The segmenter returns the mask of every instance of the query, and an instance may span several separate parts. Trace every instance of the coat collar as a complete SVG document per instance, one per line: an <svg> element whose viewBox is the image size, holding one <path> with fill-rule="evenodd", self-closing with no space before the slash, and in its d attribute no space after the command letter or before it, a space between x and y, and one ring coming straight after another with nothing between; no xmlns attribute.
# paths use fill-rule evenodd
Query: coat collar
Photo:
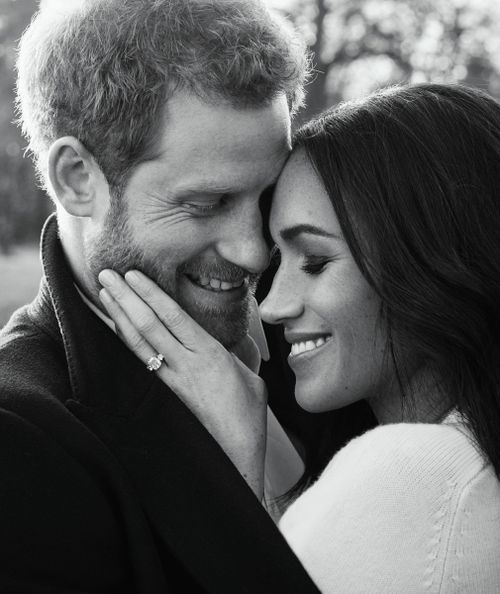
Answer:
<svg viewBox="0 0 500 594"><path fill-rule="evenodd" d="M67 407L107 445L129 477L154 532L162 554L175 556L200 583L204 591L225 594L265 591L308 594L317 590L266 513L235 468L212 437L176 396L129 351L121 341L83 302L78 294L58 236L57 221L53 215L46 223L42 238L42 262L45 276L36 306L37 318L53 336L63 341L72 392L66 403Z"/></svg>
<svg viewBox="0 0 500 594"><path fill-rule="evenodd" d="M44 275L37 305L46 330L62 339L65 351L73 399L87 406L102 409L116 415L125 416L131 415L145 395L157 380L109 328L82 301L74 284L74 280L58 236L57 218L53 214L47 221L42 232L41 249L41 257Z"/></svg>

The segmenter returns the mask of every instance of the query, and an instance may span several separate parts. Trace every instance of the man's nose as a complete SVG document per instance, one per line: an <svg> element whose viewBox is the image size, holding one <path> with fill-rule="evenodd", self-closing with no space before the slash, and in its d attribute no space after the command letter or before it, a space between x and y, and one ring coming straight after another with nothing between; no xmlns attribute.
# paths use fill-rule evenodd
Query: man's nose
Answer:
<svg viewBox="0 0 500 594"><path fill-rule="evenodd" d="M219 254L226 260L253 274L259 274L263 272L269 264L270 256L270 251L263 234L262 217L258 207L251 212L247 210L236 220L229 221L224 231L223 238L219 241L218 248Z"/></svg>
<svg viewBox="0 0 500 594"><path fill-rule="evenodd" d="M285 324L290 320L298 318L303 312L303 300L300 295L299 288L297 284L292 277L284 270L281 264L273 280L272 286L268 294L261 303L259 308L261 317L264 322L271 324Z"/></svg>

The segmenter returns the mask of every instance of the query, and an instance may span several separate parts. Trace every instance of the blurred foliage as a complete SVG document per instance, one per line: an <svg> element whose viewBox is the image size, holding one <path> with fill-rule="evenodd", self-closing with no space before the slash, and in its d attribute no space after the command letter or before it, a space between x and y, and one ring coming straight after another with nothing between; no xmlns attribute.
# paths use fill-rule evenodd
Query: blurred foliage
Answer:
<svg viewBox="0 0 500 594"><path fill-rule="evenodd" d="M360 96L387 84L410 81L455 81L483 88L496 96L500 96L500 0L265 0L271 5L290 17L304 36L314 55L316 73L308 88L308 106L298 118L302 121L329 105ZM23 156L25 144L13 122L15 116L13 106L15 77L14 70L16 42L37 7L37 0L0 0L0 252L12 244L34 239L38 236L41 223L51 208L51 203L37 187L31 161Z"/></svg>
<svg viewBox="0 0 500 594"><path fill-rule="evenodd" d="M458 82L483 88L496 96L500 96L500 0L268 0L268 4L289 16L303 34L314 55L316 75L308 90L308 106L301 119L306 119L327 106L364 95L377 88L400 82Z"/></svg>
<svg viewBox="0 0 500 594"><path fill-rule="evenodd" d="M26 143L15 123L14 102L16 44L22 32L28 25L37 5L36 0L0 0L0 252L7 253L13 244L38 240L41 226L51 208L51 204L45 193L38 189L35 179L34 169L30 159L22 158Z"/></svg>

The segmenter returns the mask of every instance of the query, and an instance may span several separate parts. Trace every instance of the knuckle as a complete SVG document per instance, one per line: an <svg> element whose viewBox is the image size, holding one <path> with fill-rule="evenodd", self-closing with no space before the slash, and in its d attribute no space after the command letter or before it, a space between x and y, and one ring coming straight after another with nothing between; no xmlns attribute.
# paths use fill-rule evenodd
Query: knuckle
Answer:
<svg viewBox="0 0 500 594"><path fill-rule="evenodd" d="M131 350L136 353L141 351L144 347L145 343L144 339L139 335L134 334L136 335L134 335L128 339L128 343Z"/></svg>
<svg viewBox="0 0 500 594"><path fill-rule="evenodd" d="M155 329L156 325L156 320L154 316L150 314L144 314L136 317L136 324L137 328L141 333L145 334L149 334Z"/></svg>
<svg viewBox="0 0 500 594"><path fill-rule="evenodd" d="M146 286L141 287L141 294L142 298L148 302L152 301L154 297L153 289L149 286L145 285Z"/></svg>
<svg viewBox="0 0 500 594"><path fill-rule="evenodd" d="M121 302L125 299L126 295L126 291L125 290L120 284L117 284L113 287L112 291L113 297L116 301Z"/></svg>
<svg viewBox="0 0 500 594"><path fill-rule="evenodd" d="M181 326L184 322L184 316L180 310L177 309L166 312L164 316L164 322L168 328L175 328Z"/></svg>

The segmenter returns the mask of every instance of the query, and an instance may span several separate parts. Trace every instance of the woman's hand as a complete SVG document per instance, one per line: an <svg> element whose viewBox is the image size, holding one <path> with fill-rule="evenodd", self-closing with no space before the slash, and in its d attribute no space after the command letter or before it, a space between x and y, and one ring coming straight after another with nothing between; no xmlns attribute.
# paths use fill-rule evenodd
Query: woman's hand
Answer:
<svg viewBox="0 0 500 594"><path fill-rule="evenodd" d="M258 497L262 499L266 434L267 392L263 380L259 377L203 329L170 297L161 290L154 282L138 271L127 272L124 279L114 271L107 270L98 275L103 288L100 293L100 298L108 313L115 323L118 334L127 345L145 364L154 356L161 353L165 359L156 372L163 382L169 386L198 418L221 446ZM248 344L239 346L240 353L248 353Z"/></svg>

